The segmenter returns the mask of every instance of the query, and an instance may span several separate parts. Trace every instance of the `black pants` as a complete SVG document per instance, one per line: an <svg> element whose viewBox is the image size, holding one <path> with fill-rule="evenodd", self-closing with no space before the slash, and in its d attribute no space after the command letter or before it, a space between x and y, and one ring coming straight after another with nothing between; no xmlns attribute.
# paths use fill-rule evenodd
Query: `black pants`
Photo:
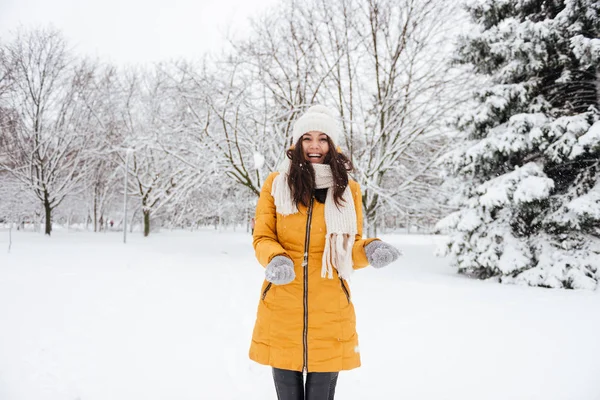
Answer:
<svg viewBox="0 0 600 400"><path fill-rule="evenodd" d="M308 372L306 380L306 385L304 385L302 372L273 368L273 376L278 400L333 400L338 376L338 372Z"/></svg>

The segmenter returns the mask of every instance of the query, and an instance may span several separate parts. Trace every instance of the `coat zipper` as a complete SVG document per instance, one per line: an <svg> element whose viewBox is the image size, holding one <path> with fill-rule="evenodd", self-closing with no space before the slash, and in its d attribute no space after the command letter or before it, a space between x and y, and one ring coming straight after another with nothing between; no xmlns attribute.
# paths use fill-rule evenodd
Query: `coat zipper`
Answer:
<svg viewBox="0 0 600 400"><path fill-rule="evenodd" d="M350 303L350 296L349 292L344 283L342 278L340 276L339 280L340 278L341 285L344 292L347 298L349 305Z"/></svg>
<svg viewBox="0 0 600 400"><path fill-rule="evenodd" d="M303 371L308 373L308 345L307 341L308 327L308 261L308 255L310 239L310 231L314 198L312 196L310 202L307 212L307 219L305 239L303 266L304 282L304 294L303 298L304 312L303 344Z"/></svg>
<svg viewBox="0 0 600 400"><path fill-rule="evenodd" d="M265 289L262 295L262 300L265 300L267 293L271 287L272 286L272 282L269 282L269 283Z"/></svg>

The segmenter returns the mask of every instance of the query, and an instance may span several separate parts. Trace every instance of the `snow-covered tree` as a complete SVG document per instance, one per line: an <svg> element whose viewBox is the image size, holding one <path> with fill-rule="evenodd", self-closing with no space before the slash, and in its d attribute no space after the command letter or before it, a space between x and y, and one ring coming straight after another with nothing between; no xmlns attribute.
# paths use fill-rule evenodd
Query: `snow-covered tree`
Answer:
<svg viewBox="0 0 600 400"><path fill-rule="evenodd" d="M90 81L92 67L85 62L75 62L67 50L66 43L59 31L38 29L30 31L18 31L13 41L6 46L6 62L13 67L9 76L10 84L9 95L5 95L0 106L4 115L0 129L1 142L5 144L0 151L0 170L8 171L31 190L43 206L45 217L45 233L50 235L52 228L52 212L64 198L75 190L85 175L85 150L90 136L87 130L91 114L84 104L84 90Z"/></svg>
<svg viewBox="0 0 600 400"><path fill-rule="evenodd" d="M17 227L26 222L38 222L36 218L36 213L39 209L39 202L24 185L7 172L0 172L0 221L17 224Z"/></svg>
<svg viewBox="0 0 600 400"><path fill-rule="evenodd" d="M0 44L0 98L7 92L11 83L10 76L14 67L14 63L10 61L7 53L7 49Z"/></svg>
<svg viewBox="0 0 600 400"><path fill-rule="evenodd" d="M457 85L461 78L449 70L447 38L454 36L451 30L453 18L447 18L454 2L443 0L337 0L333 1L311 0L300 2L290 0L283 2L268 14L254 21L252 34L246 41L234 43L235 51L226 67L218 70L220 76L227 72L227 79L220 82L216 91L209 91L212 115L216 121L207 125L212 140L229 161L228 174L258 194L262 176L281 161L285 147L290 145L288 132L293 119L316 101L339 110L346 139L339 145L351 157L356 169L354 178L362 184L368 234L375 234L377 222L387 214L401 215L403 223L409 214L422 219L435 218L436 213L416 211L428 200L436 199L435 190L440 181L434 162L445 148L442 121L461 97ZM266 157L265 167L254 173L248 168L256 151ZM437 205L430 201L431 210Z"/></svg>
<svg viewBox="0 0 600 400"><path fill-rule="evenodd" d="M483 278L497 277L501 282L556 288L596 288L600 277L600 38L600 0L480 0L470 2L467 8L477 26L461 40L458 50L458 59L486 77L489 84L477 92L474 107L459 118L458 123L461 139L455 150L444 159L449 172L464 181L456 201L460 210L440 221L439 228L450 232L446 250L460 272Z"/></svg>
<svg viewBox="0 0 600 400"><path fill-rule="evenodd" d="M262 154L275 144L277 138L268 127L269 107L263 106L265 100L255 94L261 90L249 73L239 66L239 61L231 59L218 64L218 71L214 68L208 70L188 64L180 64L181 76L177 78L181 104L178 107L181 111L178 117L180 121L176 137L170 137L170 143L161 142L168 153L180 159L197 172L198 184L212 185L214 180L206 175L212 172L217 173L221 179L229 179L239 185L239 190L248 190L258 197L263 178L254 164L254 153Z"/></svg>
<svg viewBox="0 0 600 400"><path fill-rule="evenodd" d="M452 0L305 0L284 0L254 22L252 35L232 42L231 52L196 62L181 61L158 64L152 67L123 70L83 61L67 50L69 46L55 30L22 31L11 43L0 45L0 173L10 174L40 202L31 212L45 215L49 234L53 215L67 222L92 224L96 231L107 218L119 220L124 206L122 179L127 175L130 218L143 218L146 235L153 217L170 226L192 226L205 223L229 224L246 220L267 174L278 168L290 143L292 121L310 105L319 102L339 110L346 140L339 144L356 165L354 178L362 184L369 230L414 225L426 227L440 215L440 180L434 162L446 145L442 121L455 104L457 77L448 73L448 46L436 51L450 37L448 11Z"/></svg>
<svg viewBox="0 0 600 400"><path fill-rule="evenodd" d="M144 236L149 236L151 218L157 218L162 210L171 203L185 200L187 192L197 187L199 182L199 172L190 165L194 160L181 156L177 149L187 145L181 131L185 128L180 125L181 109L180 98L173 91L171 76L165 73L163 66L159 65L152 69L148 69L134 73L129 77L130 97L126 107L127 117L127 132L122 146L133 150L127 172L129 176L129 191L138 198L143 218Z"/></svg>
<svg viewBox="0 0 600 400"><path fill-rule="evenodd" d="M339 94L340 113L344 115L347 144L357 171L356 177L363 187L363 198L368 235L377 235L377 222L386 214L400 215L405 218L426 201L435 197L433 191L439 182L439 177L432 177L436 165L434 161L447 149L442 122L460 98L460 76L450 68L448 39L454 37L451 29L460 18L454 11L455 2L436 0L369 0L355 2L342 0L340 12L330 13L332 20L327 29L337 31L329 42L337 54L349 53L340 59L341 68L334 70L331 84ZM335 18L340 13L344 18Z"/></svg>

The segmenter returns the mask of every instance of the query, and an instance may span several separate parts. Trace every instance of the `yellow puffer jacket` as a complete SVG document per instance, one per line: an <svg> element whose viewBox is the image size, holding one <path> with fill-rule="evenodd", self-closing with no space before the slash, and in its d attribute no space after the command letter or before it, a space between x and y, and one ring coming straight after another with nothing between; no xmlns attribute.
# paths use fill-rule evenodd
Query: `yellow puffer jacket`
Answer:
<svg viewBox="0 0 600 400"><path fill-rule="evenodd" d="M277 213L271 191L273 180L278 173L271 173L264 183L256 209L253 243L258 261L265 267L276 255L286 255L294 261L295 280L285 285L275 285L265 280L262 286L250 351L250 358L258 363L282 369L313 372L330 372L353 369L361 365L355 326L355 313L351 298L351 292L347 282L339 278L334 268L334 279L321 278L322 257L325 244L326 229L324 215L324 204L313 200L312 217L308 221L308 208L299 204L299 213L285 216ZM354 270L369 265L364 250L365 245L376 239L362 240L362 198L358 182L350 181L349 185L354 199L358 225L353 250ZM310 226L308 261L306 269L302 266L307 226Z"/></svg>

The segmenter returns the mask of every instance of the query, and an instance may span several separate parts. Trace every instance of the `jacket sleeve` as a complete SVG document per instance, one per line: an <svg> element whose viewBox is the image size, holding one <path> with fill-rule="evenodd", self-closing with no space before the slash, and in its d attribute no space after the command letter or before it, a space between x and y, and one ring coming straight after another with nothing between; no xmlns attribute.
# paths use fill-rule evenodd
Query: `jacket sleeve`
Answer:
<svg viewBox="0 0 600 400"><path fill-rule="evenodd" d="M354 181L350 181L349 183L352 194L354 200L357 219L357 233L355 237L355 241L353 247L353 268L358 269L363 268L369 265L364 248L367 244L380 239L374 238L363 239L363 214L362 195L359 184Z"/></svg>
<svg viewBox="0 0 600 400"><path fill-rule="evenodd" d="M265 266L270 262L272 258L278 255L284 255L291 258L278 241L277 238L277 228L276 224L277 218L274 200L271 194L271 190L274 179L278 173L271 173L267 178L263 185L257 205L255 215L255 226L253 236L253 245L256 257L260 264Z"/></svg>

